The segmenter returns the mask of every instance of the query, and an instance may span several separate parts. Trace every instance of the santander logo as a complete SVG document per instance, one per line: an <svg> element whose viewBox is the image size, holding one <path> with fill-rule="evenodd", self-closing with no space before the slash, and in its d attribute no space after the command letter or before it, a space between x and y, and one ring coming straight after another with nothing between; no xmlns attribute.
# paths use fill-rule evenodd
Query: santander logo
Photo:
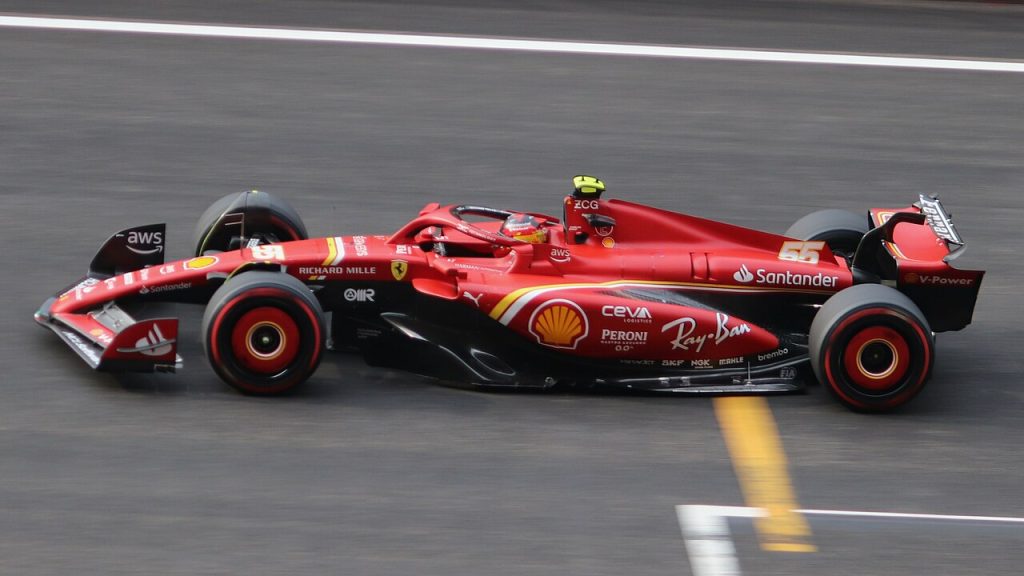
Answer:
<svg viewBox="0 0 1024 576"><path fill-rule="evenodd" d="M770 272L764 268L757 268L752 274L746 265L741 265L740 269L733 274L733 278L740 283L747 283L754 282L759 285L798 287L831 288L837 286L840 277L833 275L827 275L820 271L813 275L789 271L781 272Z"/></svg>
<svg viewBox="0 0 1024 576"><path fill-rule="evenodd" d="M736 281L742 283L748 283L753 280L754 277L745 264L736 272L735 272L733 276Z"/></svg>

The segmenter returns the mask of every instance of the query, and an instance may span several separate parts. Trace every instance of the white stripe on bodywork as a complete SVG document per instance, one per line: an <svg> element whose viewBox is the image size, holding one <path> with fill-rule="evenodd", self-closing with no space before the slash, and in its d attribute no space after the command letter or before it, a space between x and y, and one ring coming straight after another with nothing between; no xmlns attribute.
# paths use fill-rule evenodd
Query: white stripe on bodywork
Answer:
<svg viewBox="0 0 1024 576"><path fill-rule="evenodd" d="M544 287L539 287L524 294L506 309L499 319L500 324L508 325L515 316L530 302L538 296L555 291L566 290L603 288L611 289L626 288L671 289L694 288L696 287L683 284L660 284L623 281L625 282L566 284ZM702 287L700 288L711 290L718 288L713 286ZM741 291L744 287L737 287Z"/></svg>
<svg viewBox="0 0 1024 576"><path fill-rule="evenodd" d="M334 239L336 250L336 255L334 259L330 264L330 266L335 266L343 260L345 256L345 250L344 243L342 237L334 237Z"/></svg>

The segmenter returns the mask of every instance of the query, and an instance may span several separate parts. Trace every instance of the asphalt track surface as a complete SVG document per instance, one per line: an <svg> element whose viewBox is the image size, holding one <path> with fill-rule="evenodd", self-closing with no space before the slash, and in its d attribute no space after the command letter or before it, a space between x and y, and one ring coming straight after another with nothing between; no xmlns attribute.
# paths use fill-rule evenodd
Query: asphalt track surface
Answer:
<svg viewBox="0 0 1024 576"><path fill-rule="evenodd" d="M185 257L194 220L209 201L227 192L255 186L290 198L314 235L392 232L428 201L464 201L554 212L574 173L596 173L621 197L779 232L813 208L907 204L920 192L940 193L970 248L962 262L988 270L972 327L940 336L934 377L920 398L899 414L877 417L849 413L815 386L808 394L770 399L799 503L803 508L1024 517L1022 308L1020 302L1024 172L1024 75L614 57L0 29L0 235L5 272L0 278L0 574L688 574L690 567L674 509L678 504L745 504L709 398L483 393L444 388L415 377L366 367L357 358L329 357L303 393L280 399L244 398L221 383L207 366L195 337L181 345L187 367L177 375L116 377L92 373L51 334L35 326L30 315L45 297L79 276L105 236L125 225L167 221L171 257ZM1024 59L1021 13L1012 7L912 4L695 3L683 9L668 3L556 2L509 9L492 3L166 3L141 10L126 2L8 2L0 2L5 13L786 49ZM809 516L817 554L780 554L761 551L749 521L730 520L744 574L1019 574L1024 533L1020 526ZM201 309L180 307L184 334L197 334Z"/></svg>

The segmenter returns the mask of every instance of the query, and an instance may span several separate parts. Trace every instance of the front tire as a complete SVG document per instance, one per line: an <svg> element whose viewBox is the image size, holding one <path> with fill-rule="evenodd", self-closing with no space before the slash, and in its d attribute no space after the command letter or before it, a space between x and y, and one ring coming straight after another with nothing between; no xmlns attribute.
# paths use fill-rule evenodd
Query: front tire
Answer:
<svg viewBox="0 0 1024 576"><path fill-rule="evenodd" d="M203 345L212 367L221 379L243 393L257 395L273 395L288 392L306 381L319 364L326 341L324 316L320 304L302 282L283 273L263 271L251 271L229 279L214 293L206 309L202 326Z"/></svg>
<svg viewBox="0 0 1024 576"><path fill-rule="evenodd" d="M193 236L194 256L201 256L208 252L222 252L241 248L252 238L258 238L261 244L265 244L308 239L307 229L297 211L285 200L269 193L254 190L224 196L211 204L198 219ZM228 213L232 214L239 213L246 222L246 226L239 226L237 222L227 225L222 221Z"/></svg>
<svg viewBox="0 0 1024 576"><path fill-rule="evenodd" d="M819 381L826 385L839 401L852 410L866 412L882 412L894 409L906 403L919 393L930 375L934 357L934 338L928 323L920 309L908 297L894 289L876 284L864 284L847 288L834 295L822 306L812 323L809 336L809 344L812 368Z"/></svg>

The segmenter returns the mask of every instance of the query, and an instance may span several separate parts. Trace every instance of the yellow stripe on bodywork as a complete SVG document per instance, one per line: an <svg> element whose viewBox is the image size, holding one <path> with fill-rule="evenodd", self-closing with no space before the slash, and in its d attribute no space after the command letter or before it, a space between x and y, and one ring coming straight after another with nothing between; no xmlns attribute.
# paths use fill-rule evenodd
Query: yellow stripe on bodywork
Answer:
<svg viewBox="0 0 1024 576"><path fill-rule="evenodd" d="M336 258L338 253L335 237L329 237L325 239L328 249L328 255L323 262L322 266L328 266L332 264ZM325 276L319 275L313 275L308 278L311 281L325 280Z"/></svg>
<svg viewBox="0 0 1024 576"><path fill-rule="evenodd" d="M762 397L724 397L714 399L715 411L733 462L735 471L748 506L764 510L766 515L754 521L763 550L785 552L815 552L817 547L810 541L811 532L808 524L800 512L788 472L786 459L776 425L767 401Z"/></svg>
<svg viewBox="0 0 1024 576"><path fill-rule="evenodd" d="M335 241L335 237L327 237L326 241L328 248L328 254L327 258L323 261L322 266L329 266L333 261L337 255L337 250Z"/></svg>

